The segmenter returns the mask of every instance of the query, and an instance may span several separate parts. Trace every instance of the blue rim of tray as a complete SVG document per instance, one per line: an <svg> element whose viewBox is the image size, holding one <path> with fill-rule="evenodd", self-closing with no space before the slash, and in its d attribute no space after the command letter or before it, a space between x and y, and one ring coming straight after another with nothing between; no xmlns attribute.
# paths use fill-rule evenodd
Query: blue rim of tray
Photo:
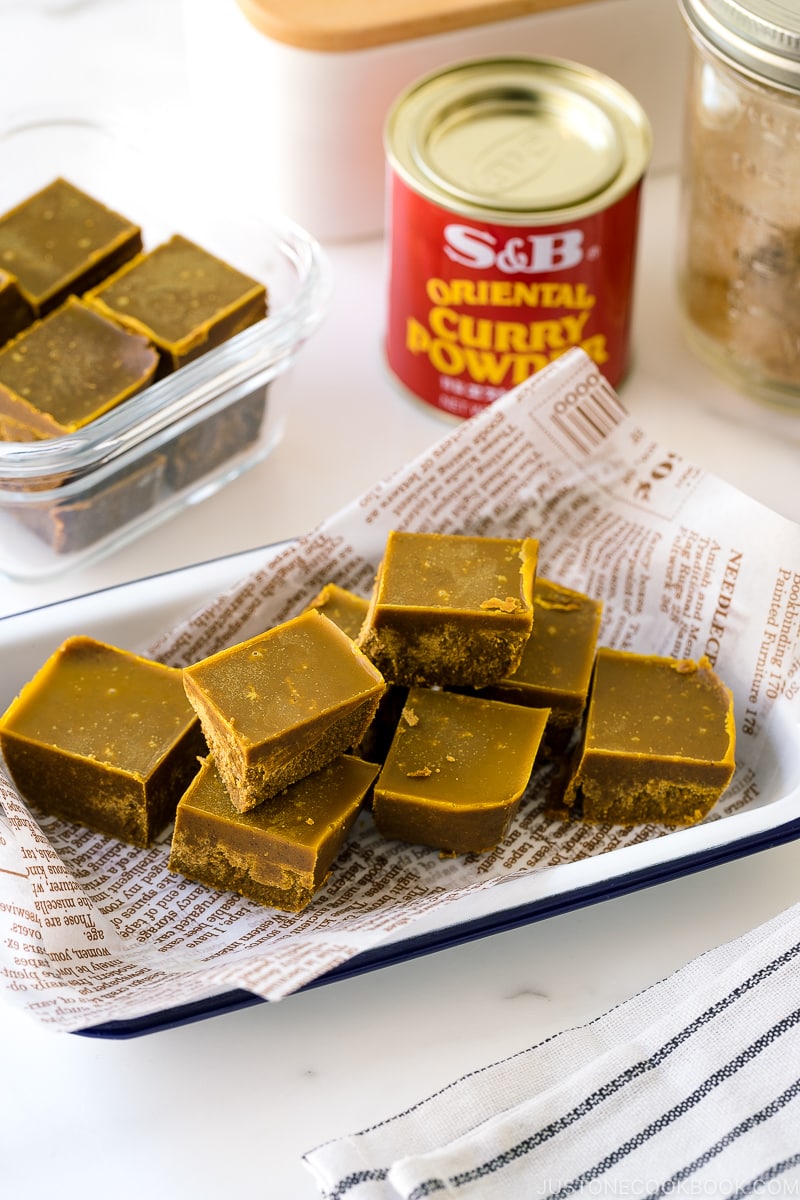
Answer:
<svg viewBox="0 0 800 1200"><path fill-rule="evenodd" d="M679 878L793 841L800 837L800 818L796 818L775 828L694 854L657 864L537 901L504 910L442 929L405 939L360 953L297 990L301 992L337 982L496 934L501 933ZM245 990L235 989L215 996L133 1019L111 1021L76 1031L76 1036L110 1039L125 1039L170 1029L234 1011L269 1002Z"/></svg>

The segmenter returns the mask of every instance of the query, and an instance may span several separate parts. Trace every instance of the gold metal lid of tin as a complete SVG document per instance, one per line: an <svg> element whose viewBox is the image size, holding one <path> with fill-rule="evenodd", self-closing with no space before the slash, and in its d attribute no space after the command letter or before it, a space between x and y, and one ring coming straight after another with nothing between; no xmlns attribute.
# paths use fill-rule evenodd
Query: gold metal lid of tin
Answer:
<svg viewBox="0 0 800 1200"><path fill-rule="evenodd" d="M556 59L503 59L468 62L423 78L397 99L386 123L386 150L393 165L415 189L440 204L477 215L503 215L503 220L531 220L559 213L577 214L602 206L625 193L642 175L650 155L651 135L648 121L635 99L612 80L586 67Z"/></svg>

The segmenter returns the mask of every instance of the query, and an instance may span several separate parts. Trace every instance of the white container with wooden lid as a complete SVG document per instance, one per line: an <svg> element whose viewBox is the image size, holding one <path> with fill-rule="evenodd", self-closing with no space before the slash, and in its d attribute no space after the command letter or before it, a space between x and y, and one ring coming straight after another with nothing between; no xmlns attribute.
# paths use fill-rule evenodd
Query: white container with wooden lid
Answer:
<svg viewBox="0 0 800 1200"><path fill-rule="evenodd" d="M673 0L184 0L184 21L189 77L197 119L196 133L212 160L270 207L282 210L321 239L340 240L375 235L383 230L385 210L385 162L382 135L385 118L396 96L419 76L464 59L513 54L570 58L608 75L632 93L646 111L654 130L653 170L678 166L685 48L682 25Z"/></svg>

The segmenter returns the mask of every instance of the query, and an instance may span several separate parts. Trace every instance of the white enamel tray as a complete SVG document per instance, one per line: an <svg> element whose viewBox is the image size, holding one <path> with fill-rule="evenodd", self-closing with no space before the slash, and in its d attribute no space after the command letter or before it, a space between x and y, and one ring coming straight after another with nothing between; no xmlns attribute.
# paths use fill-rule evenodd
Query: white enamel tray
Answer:
<svg viewBox="0 0 800 1200"><path fill-rule="evenodd" d="M797 730L786 726L768 748L760 773L761 801L759 807L633 846L623 847L595 857L532 872L482 892L472 893L448 906L444 914L425 915L397 936L354 958L308 986L316 986L588 905L790 841L800 836L800 741ZM81 632L132 650L144 651L167 629L256 567L271 548L260 548L0 618L0 711L4 711L17 691L66 637ZM116 1021L83 1031L93 1036L128 1038L261 1001L247 992L228 992L215 997L129 1021Z"/></svg>

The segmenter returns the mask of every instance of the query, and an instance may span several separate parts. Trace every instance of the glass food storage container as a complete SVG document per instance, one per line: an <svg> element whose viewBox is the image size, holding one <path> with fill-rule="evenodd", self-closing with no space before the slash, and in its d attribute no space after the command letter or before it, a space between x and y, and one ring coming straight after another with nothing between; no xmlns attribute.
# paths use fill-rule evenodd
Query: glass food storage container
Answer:
<svg viewBox="0 0 800 1200"><path fill-rule="evenodd" d="M280 441L288 414L283 384L296 355L324 317L331 291L330 267L315 238L283 215L264 217L247 210L233 180L222 177L209 159L194 171L148 142L135 122L118 113L102 124L78 112L58 115L24 112L0 129L0 215L61 178L140 227L144 253L169 241L178 234L266 289L267 316L252 316L248 328L232 322L223 340L182 366L178 359L145 386L77 428L27 441L10 423L0 438L0 576L29 581L47 577L109 553L185 507L204 499L265 458Z"/></svg>
<svg viewBox="0 0 800 1200"><path fill-rule="evenodd" d="M678 0L691 44L683 161L679 262L679 292L682 318L690 345L716 372L745 394L800 409L800 166L800 9L774 0Z"/></svg>

